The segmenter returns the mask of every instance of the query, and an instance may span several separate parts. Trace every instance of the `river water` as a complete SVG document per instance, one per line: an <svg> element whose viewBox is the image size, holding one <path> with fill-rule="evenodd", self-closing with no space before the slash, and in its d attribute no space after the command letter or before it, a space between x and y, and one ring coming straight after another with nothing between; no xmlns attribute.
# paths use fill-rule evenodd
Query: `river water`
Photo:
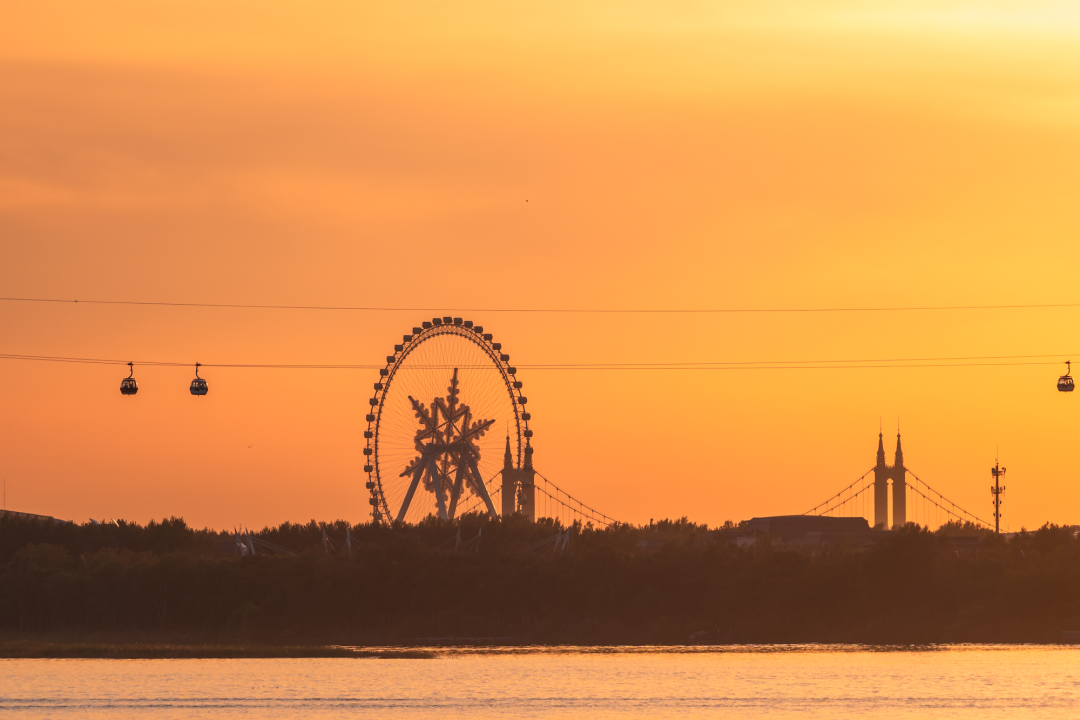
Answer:
<svg viewBox="0 0 1080 720"><path fill-rule="evenodd" d="M759 646L755 647L679 648L439 649L428 659L76 660L0 660L0 715L33 718L328 718L351 717L408 718L590 718L628 717L849 718L1080 718L1080 646L946 646L912 650L850 646Z"/></svg>

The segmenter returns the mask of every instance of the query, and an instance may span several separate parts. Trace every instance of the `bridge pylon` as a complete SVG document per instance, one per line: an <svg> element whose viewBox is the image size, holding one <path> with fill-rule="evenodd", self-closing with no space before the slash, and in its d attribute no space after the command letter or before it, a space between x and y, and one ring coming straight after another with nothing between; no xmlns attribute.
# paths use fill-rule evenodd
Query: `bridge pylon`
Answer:
<svg viewBox="0 0 1080 720"><path fill-rule="evenodd" d="M519 511L528 518L531 523L536 521L536 497L535 474L532 461L533 449L528 441L525 450L525 458L523 466L518 472L519 490Z"/></svg>
<svg viewBox="0 0 1080 720"><path fill-rule="evenodd" d="M503 517L508 517L516 512L521 512L531 523L536 521L536 499L535 472L532 461L533 449L530 442L526 441L524 464L521 468L515 469L508 436L504 459L504 465L501 472L502 478L502 495Z"/></svg>
<svg viewBox="0 0 1080 720"><path fill-rule="evenodd" d="M897 442L893 466L887 465L883 443L883 435L879 430L879 444L877 452L877 461L874 471L875 476L874 489L875 526L887 529L891 527L902 527L906 522L906 471L901 444L900 432L897 433ZM890 524L888 501L890 479L893 486L893 516Z"/></svg>
<svg viewBox="0 0 1080 720"><path fill-rule="evenodd" d="M508 518L517 511L516 503L517 499L517 470L515 470L509 435L506 439L506 445L504 455L504 465L501 472L502 478L501 496L502 500L502 518Z"/></svg>

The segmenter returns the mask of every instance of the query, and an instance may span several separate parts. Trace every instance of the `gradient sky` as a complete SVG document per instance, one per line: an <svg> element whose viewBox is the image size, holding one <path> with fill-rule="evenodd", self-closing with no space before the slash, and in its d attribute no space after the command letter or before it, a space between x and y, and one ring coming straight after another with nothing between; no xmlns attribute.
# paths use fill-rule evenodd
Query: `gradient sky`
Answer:
<svg viewBox="0 0 1080 720"><path fill-rule="evenodd" d="M1077 302L1080 214L1080 9L1064 2L270 2L35 2L6 2L0 34L0 296L155 301L444 307L650 308L887 306ZM1006 527L1080 521L1080 471L1075 454L1080 399L1053 391L1060 365L973 368L710 371L531 371L523 374L534 419L537 467L552 480L616 518L634 522L683 514L701 522L803 512L871 467L882 418L890 455L899 418L908 465L930 484L982 517L990 517L989 472L997 447L1007 467ZM210 370L207 398L187 395L190 368L141 368L137 398L119 396L119 367L5 361L0 422L0 473L8 482L8 508L77 519L186 517L193 524L219 527L366 516L360 448L373 371ZM625 315L465 314L497 335L518 363L742 361L1058 354L1080 360L1080 309L833 314ZM349 313L0 303L0 352L215 363L373 363L427 313Z"/></svg>

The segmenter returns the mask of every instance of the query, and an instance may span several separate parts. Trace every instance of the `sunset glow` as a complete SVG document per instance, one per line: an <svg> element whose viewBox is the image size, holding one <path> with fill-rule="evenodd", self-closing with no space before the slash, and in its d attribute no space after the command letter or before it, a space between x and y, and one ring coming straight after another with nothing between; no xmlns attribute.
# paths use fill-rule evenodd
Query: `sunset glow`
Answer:
<svg viewBox="0 0 1080 720"><path fill-rule="evenodd" d="M0 29L0 283L3 297L445 309L484 325L523 367L539 470L609 515L633 523L683 515L705 523L804 512L871 468L881 424L890 454L899 424L908 466L941 492L984 518L990 518L989 471L997 454L1010 469L1002 528L1078 522L1080 399L1054 391L1066 359L1080 360L1080 308L801 313L651 314L492 312L507 309L800 309L1077 303L1080 212L1080 9L1065 2L768 2L752 3L9 2ZM221 527L368 516L361 434L376 370L206 369L207 398L187 394L194 367L138 367L138 397L116 392L127 367L5 360L0 462L10 509L74 519L184 517L191 525ZM443 312L272 310L0 302L0 353L216 364L378 364L413 326ZM889 360L1020 356L1048 364L804 369L528 369L551 364Z"/></svg>

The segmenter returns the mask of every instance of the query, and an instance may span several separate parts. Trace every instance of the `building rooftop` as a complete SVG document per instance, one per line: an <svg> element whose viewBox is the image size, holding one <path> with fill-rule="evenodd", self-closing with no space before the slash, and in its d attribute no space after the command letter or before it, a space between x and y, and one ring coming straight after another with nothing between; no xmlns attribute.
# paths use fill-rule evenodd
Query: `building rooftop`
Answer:
<svg viewBox="0 0 1080 720"><path fill-rule="evenodd" d="M872 530L864 517L838 517L803 515L789 515L785 516L757 517L748 521L747 530L753 533L766 534L788 541L805 540L812 532L816 540L837 538L842 536L868 533Z"/></svg>

